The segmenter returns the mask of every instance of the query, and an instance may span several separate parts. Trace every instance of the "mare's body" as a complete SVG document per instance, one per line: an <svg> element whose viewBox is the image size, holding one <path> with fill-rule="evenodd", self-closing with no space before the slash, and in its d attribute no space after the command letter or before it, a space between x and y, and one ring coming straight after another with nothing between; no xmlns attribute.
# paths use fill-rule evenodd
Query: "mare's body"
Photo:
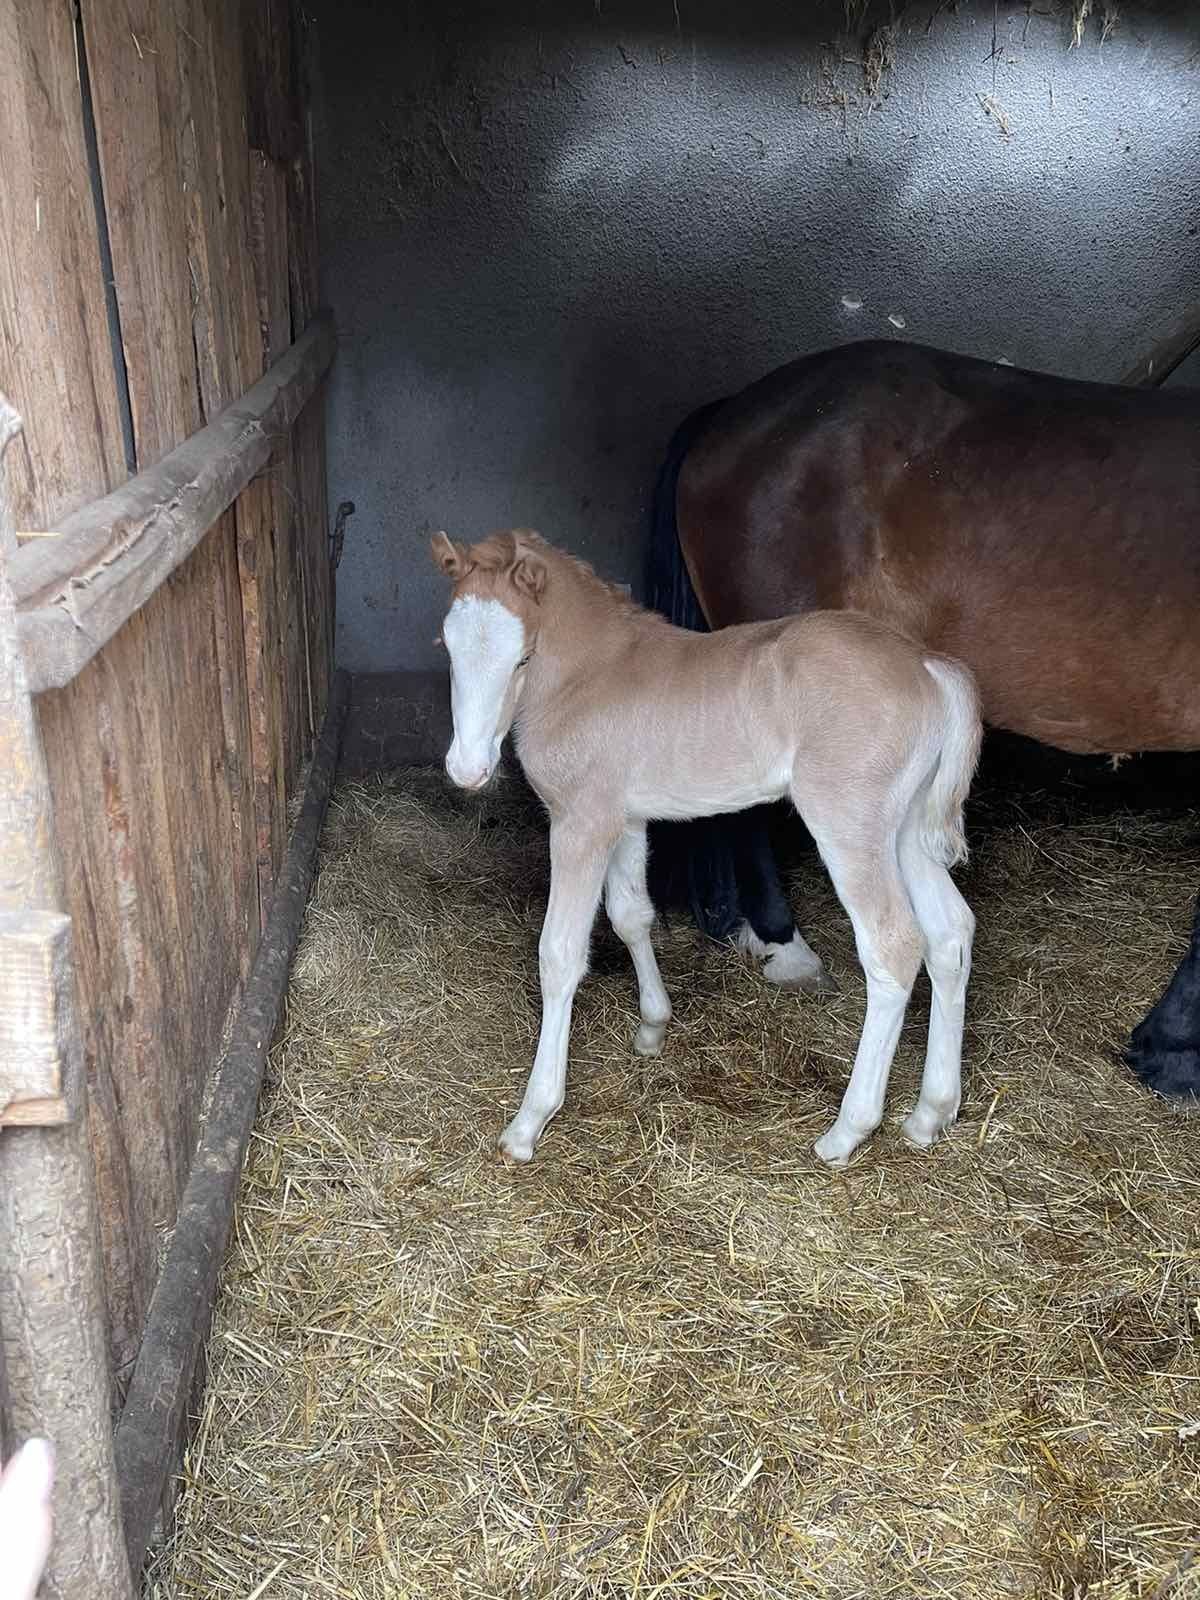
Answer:
<svg viewBox="0 0 1200 1600"><path fill-rule="evenodd" d="M979 684L985 722L1072 752L1200 750L1200 392L1135 390L1061 379L890 341L846 346L787 365L737 396L689 417L674 438L656 495L648 577L650 603L685 626L711 629L813 609L858 609L969 665ZM748 929L772 976L792 977L787 958L797 937L759 813L659 833L666 865L681 863L700 925L718 938ZM1166 1094L1200 1095L1200 939L1196 939L1163 1000L1135 1033L1128 1057L1147 1083Z"/></svg>

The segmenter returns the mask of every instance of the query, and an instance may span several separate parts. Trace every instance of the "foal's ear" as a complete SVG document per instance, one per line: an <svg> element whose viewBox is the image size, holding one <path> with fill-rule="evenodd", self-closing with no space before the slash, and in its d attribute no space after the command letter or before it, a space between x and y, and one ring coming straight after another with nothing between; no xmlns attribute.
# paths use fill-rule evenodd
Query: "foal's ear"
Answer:
<svg viewBox="0 0 1200 1600"><path fill-rule="evenodd" d="M444 531L440 531L431 538L430 549L433 561L446 576L457 582L470 571L472 564L463 548L455 545Z"/></svg>
<svg viewBox="0 0 1200 1600"><path fill-rule="evenodd" d="M536 603L540 602L545 588L547 577L546 565L540 555L524 548L519 553L510 573L511 579L518 590Z"/></svg>

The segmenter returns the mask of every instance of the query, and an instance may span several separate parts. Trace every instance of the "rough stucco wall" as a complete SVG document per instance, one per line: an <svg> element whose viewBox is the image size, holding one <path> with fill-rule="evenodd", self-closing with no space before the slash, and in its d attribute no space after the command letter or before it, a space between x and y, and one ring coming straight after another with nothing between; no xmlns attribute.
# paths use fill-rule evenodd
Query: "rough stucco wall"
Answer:
<svg viewBox="0 0 1200 1600"><path fill-rule="evenodd" d="M1015 5L912 6L899 23L895 61L874 104L844 39L844 5L678 0L632 5L509 0L504 5L318 0L324 107L319 137L324 290L339 319L341 348L329 398L331 499L356 501L339 576L338 648L343 666L370 671L430 667L445 588L426 563L427 533L442 526L463 537L522 522L568 544L613 578L638 581L647 494L668 433L688 411L803 352L855 337L893 335L1085 377L1117 377L1200 291L1200 8L1122 5L1118 29L1103 45L1094 19L1080 49L1068 49L1069 22Z"/></svg>

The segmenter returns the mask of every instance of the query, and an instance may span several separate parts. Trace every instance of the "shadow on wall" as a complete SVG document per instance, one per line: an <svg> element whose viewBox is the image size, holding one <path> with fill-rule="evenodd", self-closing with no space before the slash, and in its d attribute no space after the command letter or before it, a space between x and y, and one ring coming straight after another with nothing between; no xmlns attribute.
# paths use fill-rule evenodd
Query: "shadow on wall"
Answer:
<svg viewBox="0 0 1200 1600"><path fill-rule="evenodd" d="M1071 7L1046 15L1021 5L906 6L890 34L878 32L888 7L832 4L785 10L765 0L702 5L582 3L572 21L558 4L330 3L318 4L325 101L320 185L325 293L337 312L342 347L330 394L330 495L357 502L339 578L339 654L355 671L430 666L443 592L423 549L429 532L443 525L461 537L520 522L568 543L613 578L637 581L647 494L668 435L687 412L803 352L856 337L908 338L1086 377L1116 377L1195 294L1200 183L1200 18L1190 8L1123 5L1116 25L1098 0L1078 48L1071 48Z"/></svg>

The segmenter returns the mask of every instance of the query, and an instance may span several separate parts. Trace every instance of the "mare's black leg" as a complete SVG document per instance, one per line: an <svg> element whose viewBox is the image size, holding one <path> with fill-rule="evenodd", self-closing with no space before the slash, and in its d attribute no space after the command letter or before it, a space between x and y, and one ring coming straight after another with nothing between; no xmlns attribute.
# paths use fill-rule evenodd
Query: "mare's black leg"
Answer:
<svg viewBox="0 0 1200 1600"><path fill-rule="evenodd" d="M734 841L734 858L741 910L752 931L764 945L790 945L795 928L790 902L783 887L769 831L770 808L762 804L728 818Z"/></svg>
<svg viewBox="0 0 1200 1600"><path fill-rule="evenodd" d="M770 806L757 806L727 819L731 827L738 898L745 922L740 941L764 962L763 975L776 984L816 991L830 991L838 987L796 928L790 904L783 886L769 830Z"/></svg>
<svg viewBox="0 0 1200 1600"><path fill-rule="evenodd" d="M721 816L686 822L654 822L648 828L648 887L654 904L662 911L673 905L687 905L701 932L718 941L734 936L743 923L734 858L728 826L730 818Z"/></svg>
<svg viewBox="0 0 1200 1600"><path fill-rule="evenodd" d="M1123 1058L1149 1089L1171 1099L1200 1100L1200 901L1198 897L1189 948L1159 1002L1133 1032Z"/></svg>

